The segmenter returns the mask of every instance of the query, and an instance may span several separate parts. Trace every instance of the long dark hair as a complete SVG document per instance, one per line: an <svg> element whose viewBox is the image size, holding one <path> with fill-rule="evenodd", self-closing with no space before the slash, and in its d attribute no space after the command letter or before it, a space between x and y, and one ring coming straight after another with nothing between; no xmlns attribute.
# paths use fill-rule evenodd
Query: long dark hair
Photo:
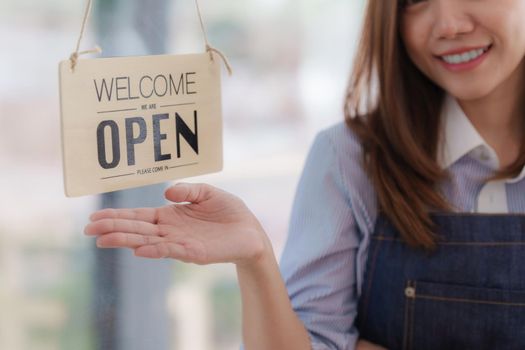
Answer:
<svg viewBox="0 0 525 350"><path fill-rule="evenodd" d="M435 246L434 228L428 210L450 210L450 206L437 189L436 185L447 176L436 161L440 134L440 114L445 94L443 90L421 73L408 56L400 36L400 21L404 5L402 0L369 0L366 12L360 41L345 101L345 119L347 124L359 137L363 145L366 168L377 193L379 206L400 232L404 240L410 245L431 248Z"/></svg>
<svg viewBox="0 0 525 350"><path fill-rule="evenodd" d="M408 56L400 35L400 23L405 0L369 0L365 16L361 37L347 91L344 109L346 123L359 137L363 145L365 166L377 193L379 208L392 222L409 245L431 249L435 247L436 237L429 212L433 210L448 211L453 210L436 186L449 175L438 165L437 156L440 133L440 116L445 94L442 89L420 72ZM525 151L520 157L506 169L498 173L494 178L502 178L518 173L525 163Z"/></svg>

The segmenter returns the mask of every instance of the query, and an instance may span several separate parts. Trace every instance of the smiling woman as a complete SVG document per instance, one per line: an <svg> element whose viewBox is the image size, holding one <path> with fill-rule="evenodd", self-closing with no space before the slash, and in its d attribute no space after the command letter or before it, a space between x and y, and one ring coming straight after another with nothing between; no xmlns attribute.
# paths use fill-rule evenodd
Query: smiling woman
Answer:
<svg viewBox="0 0 525 350"><path fill-rule="evenodd" d="M502 347L520 349L524 341L515 335L524 330L519 325L525 282L521 276L510 277L518 283L501 283L501 273L517 263L511 258L496 266L499 254L521 254L521 231L501 229L508 224L523 222L523 216L492 217L489 213L525 212L522 200L514 202L509 190L523 195L525 152L523 112L525 36L525 25L521 18L525 13L525 2L518 0L484 0L476 1L428 0L424 1L400 1L396 12L393 3L369 1L366 23L353 79L348 90L347 123L358 135L364 147L365 163L378 199L379 208L359 302L358 327L361 336L393 349L441 349ZM357 113L363 97L374 96L370 79L378 76L379 95L367 114ZM430 258L420 258L394 241L402 239L410 246L425 247L433 253ZM495 246L509 241L507 252L489 248L482 252L458 247ZM500 299L497 293L509 293L519 297L513 301ZM506 311L484 308L500 304L508 305ZM492 261L482 272L475 267ZM398 295L385 294L385 290L400 291ZM425 328L435 332L431 337L425 332ZM472 212L485 213L476 217ZM454 257L458 253L461 264ZM465 307L469 303L480 306ZM476 181L465 181L472 176Z"/></svg>
<svg viewBox="0 0 525 350"><path fill-rule="evenodd" d="M525 235L525 157L524 88L525 24L521 20L525 12L524 0L431 1L369 0L361 38L345 101L345 121L319 132L311 148L296 193L287 242L279 265L264 227L239 198L208 184L177 184L164 193L173 204L153 209L104 210L93 214L85 233L96 237L99 247L126 247L143 257L156 258L167 257L196 264L235 263L243 304L243 338L246 349L428 349L525 349Z"/></svg>

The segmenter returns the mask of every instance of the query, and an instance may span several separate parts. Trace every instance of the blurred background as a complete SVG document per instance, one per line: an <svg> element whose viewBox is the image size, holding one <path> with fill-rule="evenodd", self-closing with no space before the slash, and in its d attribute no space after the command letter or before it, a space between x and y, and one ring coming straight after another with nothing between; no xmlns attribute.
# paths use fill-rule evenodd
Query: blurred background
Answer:
<svg viewBox="0 0 525 350"><path fill-rule="evenodd" d="M58 84L58 64L74 51L86 2L79 0L1 0L0 6L0 350L89 350L94 349L125 350L237 350L241 342L241 305L235 270L232 264L201 266L173 261L152 261L135 258L127 250L96 250L93 240L81 234L90 213L102 207L158 206L164 204L162 194L166 184L79 198L66 198L63 191ZM184 180L191 182L206 182L231 192L242 198L263 224L279 257L284 246L293 197L306 155L316 133L322 129L343 120L342 110L344 93L364 8L364 0L199 0L210 43L226 54L234 70L230 78L224 68L222 78L224 141L224 170L219 173ZM193 0L95 0L93 12L81 49L90 49L97 43L104 49L103 56L193 53L205 50Z"/></svg>

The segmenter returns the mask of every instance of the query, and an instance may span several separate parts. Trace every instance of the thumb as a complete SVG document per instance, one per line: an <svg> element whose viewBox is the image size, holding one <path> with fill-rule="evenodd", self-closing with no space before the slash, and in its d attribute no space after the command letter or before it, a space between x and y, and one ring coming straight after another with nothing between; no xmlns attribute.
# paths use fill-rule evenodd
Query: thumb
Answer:
<svg viewBox="0 0 525 350"><path fill-rule="evenodd" d="M213 190L212 186L205 184L178 183L177 184L166 189L165 194L165 198L172 202L179 203L183 202L196 203L202 202L210 198Z"/></svg>

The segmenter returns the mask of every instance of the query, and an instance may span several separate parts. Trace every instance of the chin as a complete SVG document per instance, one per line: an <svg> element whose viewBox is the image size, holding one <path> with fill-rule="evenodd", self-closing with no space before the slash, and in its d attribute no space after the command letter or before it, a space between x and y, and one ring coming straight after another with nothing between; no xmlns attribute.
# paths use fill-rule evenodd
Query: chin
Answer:
<svg viewBox="0 0 525 350"><path fill-rule="evenodd" d="M488 88L482 84L469 84L465 86L456 86L452 87L448 86L441 86L446 92L454 97L459 100L464 101L473 101L481 99L489 95L492 90Z"/></svg>

